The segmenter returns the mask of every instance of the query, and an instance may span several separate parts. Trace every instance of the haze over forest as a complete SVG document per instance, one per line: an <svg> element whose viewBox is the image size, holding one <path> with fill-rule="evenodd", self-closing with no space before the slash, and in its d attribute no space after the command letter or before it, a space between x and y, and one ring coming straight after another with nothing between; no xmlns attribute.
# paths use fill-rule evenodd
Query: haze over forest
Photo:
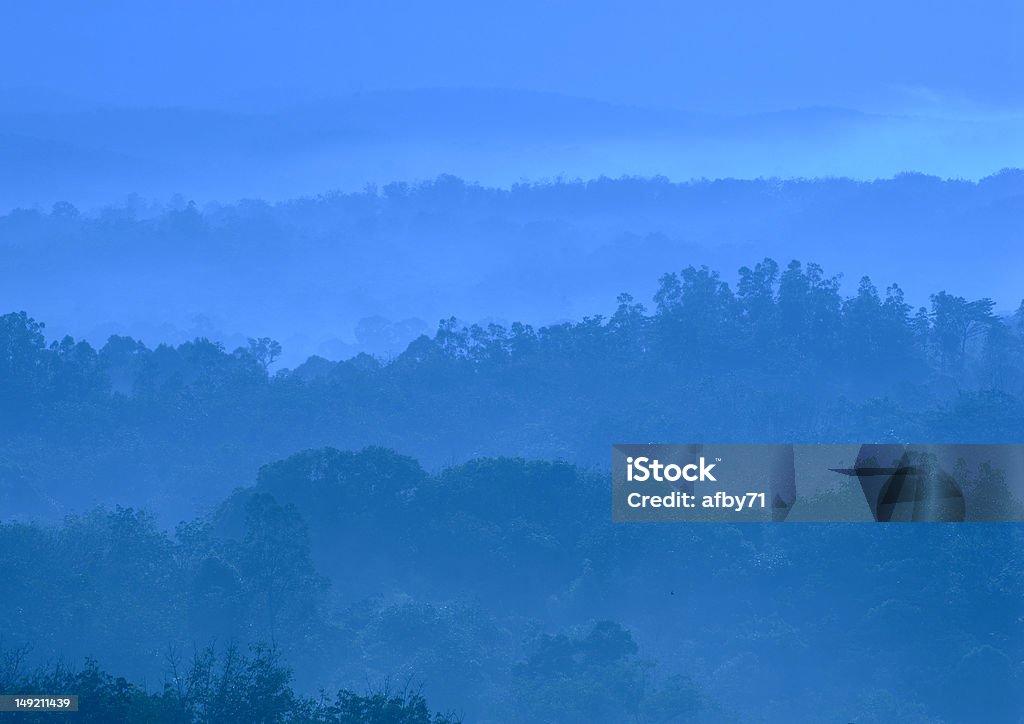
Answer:
<svg viewBox="0 0 1024 724"><path fill-rule="evenodd" d="M610 521L608 447L626 441L753 443L1021 443L1024 404L1024 3L890 3L591 1L490 3L150 2L43 1L8 6L0 23L0 676L0 692L81 694L82 724L307 722L347 724L805 722L1019 723L1024 682L1024 533L1024 505L1018 482L989 461L948 470L967 497L966 524L623 524ZM819 503L865 502L853 480L840 475Z"/></svg>
<svg viewBox="0 0 1024 724"><path fill-rule="evenodd" d="M923 13L881 2L824 11L794 0L766 8L653 2L640 11L617 1L587 7L529 2L484 11L462 0L428 8L338 7L295 2L286 16L271 6L152 5L144 12L118 1L75 14L44 3L13 9L0 37L0 247L8 262L0 273L0 308L22 309L48 321L50 334L84 336L99 346L111 332L172 343L203 335L233 345L266 334L284 343L283 365L300 364L310 353L338 359L363 351L392 356L442 318L544 324L610 311L620 291L647 299L663 270L705 264L724 273L766 256L817 262L844 274L848 293L863 274L900 279L912 305L927 306L934 291L993 298L1005 313L1019 303L1021 174L1001 170L1024 167L1024 99L1019 88L1021 8L1011 1L986 4L985 14L945 5Z"/></svg>
<svg viewBox="0 0 1024 724"><path fill-rule="evenodd" d="M548 324L611 312L621 291L649 301L661 273L689 265L707 265L734 281L735 269L765 257L811 261L842 275L842 290L852 293L860 276L871 275L882 287L898 281L914 308L927 305L936 291L995 299L997 312L1010 313L1020 304L1024 246L1019 241L1024 222L1024 171L1007 170L971 183L906 173L890 180L728 180L673 183L664 178L623 178L490 188L447 175L423 184L394 183L360 192L327 194L273 204L257 200L199 206L180 196L165 205L137 202L86 213L63 201L45 210L14 210L0 217L0 247L9 263L0 294L0 308L23 309L46 322L52 339L68 334L102 345L111 334L130 335L152 344L206 337L236 348L250 337L272 336L284 345L283 365L294 366L314 354L338 360L363 352L389 357L451 315L467 322Z"/></svg>

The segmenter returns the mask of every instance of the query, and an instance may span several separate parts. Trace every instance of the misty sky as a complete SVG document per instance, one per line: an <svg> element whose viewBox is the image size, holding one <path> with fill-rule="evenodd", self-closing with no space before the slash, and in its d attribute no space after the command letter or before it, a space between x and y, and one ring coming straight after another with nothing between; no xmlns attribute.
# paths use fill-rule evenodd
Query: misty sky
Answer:
<svg viewBox="0 0 1024 724"><path fill-rule="evenodd" d="M628 104L715 111L740 112L823 105L868 109L952 111L1019 108L1024 100L1020 72L1024 65L1024 2L989 0L983 3L870 0L856 3L784 2L471 2L463 0L430 3L188 2L46 2L7 4L0 28L0 89L37 92L50 103L55 95L123 105L194 105L235 108L283 104L369 90L450 87L493 87L554 92Z"/></svg>
<svg viewBox="0 0 1024 724"><path fill-rule="evenodd" d="M202 206L252 198L274 202L395 182L422 183L450 173L469 182L508 189L522 181L663 176L674 181L731 178L891 178L905 172L978 181L1009 167L1024 167L1024 1L823 3L798 0L775 2L535 2L206 2L174 1L8 3L0 14L0 220L20 207L46 210L65 200L88 214L178 199ZM158 274L171 290L145 303L161 287L146 277L152 258L101 269L109 295L49 285L58 277L93 284L72 254L33 277L21 271L2 280L0 310L28 308L58 331L104 338L111 333L170 339L163 325L191 330L195 318L221 320L225 338L277 334L294 354L349 354L360 319L433 320L452 314L475 322L483 317L544 324L602 310L626 287L617 274L597 274L612 257L650 258L628 287L639 294L666 269L708 261L726 273L764 256L834 262L830 272L889 274L883 262L860 253L858 244L896 233L903 260L963 239L894 195L886 203L907 205L914 223L864 231L837 245L842 228L815 232L814 204L797 195L792 202L812 215L803 227L784 214L729 235L729 210L701 225L665 229L643 216L595 226L604 236L568 220L547 238L531 225L548 223L544 213L522 219L505 209L503 219L523 234L482 233L471 218L456 235L452 218L418 231L418 243L451 244L444 269L461 270L451 298L404 281L388 267L365 279L365 296L325 305L322 296L308 295L308 269L295 270L286 300L275 314L260 306L264 294L219 293L206 299L195 275L209 260ZM1004 309L1017 309L1020 287L999 245L1016 223L1014 206L984 192L958 210L952 228L986 229L973 259L996 272L973 277L936 255L931 270L901 262L899 279L918 305L939 289L994 297ZM522 296L496 292L491 268L503 269L525 240L567 250L559 263L579 276L577 289L564 279ZM318 261L332 290L356 251L375 264L382 247L407 243L401 234L376 236L354 222L342 238L351 251ZM0 244L25 245L24 230L12 216ZM920 192L937 208L946 191L924 180ZM396 255L396 264L418 280L422 265ZM667 234L673 245L644 247L649 234ZM732 243L745 244L742 259L722 251ZM678 250L695 245L708 253L697 259ZM875 221L894 221L882 204ZM757 222L756 205L740 205ZM66 237L47 235L57 249ZM270 240L273 224L258 231Z"/></svg>

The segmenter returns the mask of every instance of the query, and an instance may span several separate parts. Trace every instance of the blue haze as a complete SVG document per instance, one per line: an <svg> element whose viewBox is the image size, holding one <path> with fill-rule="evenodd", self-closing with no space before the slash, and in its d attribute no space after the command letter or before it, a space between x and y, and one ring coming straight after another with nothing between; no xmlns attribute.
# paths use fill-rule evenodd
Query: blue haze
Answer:
<svg viewBox="0 0 1024 724"><path fill-rule="evenodd" d="M413 680L432 712L452 710L466 721L1024 722L1023 534L1019 525L634 526L610 523L607 455L613 442L1022 442L1024 411L1024 6L1017 2L813 2L207 3L25 2L0 12L0 566L0 689L78 688L95 721L311 721L344 721L345 696L328 713L315 694ZM213 646L212 669L198 656L188 676L247 670L250 679L182 691L172 654ZM390 720L426 723L406 691ZM23 673L62 658L86 673ZM246 666L220 668L233 641L250 657ZM137 687L105 686L86 659ZM1024 505L989 478L998 506ZM245 691L249 705L210 692Z"/></svg>

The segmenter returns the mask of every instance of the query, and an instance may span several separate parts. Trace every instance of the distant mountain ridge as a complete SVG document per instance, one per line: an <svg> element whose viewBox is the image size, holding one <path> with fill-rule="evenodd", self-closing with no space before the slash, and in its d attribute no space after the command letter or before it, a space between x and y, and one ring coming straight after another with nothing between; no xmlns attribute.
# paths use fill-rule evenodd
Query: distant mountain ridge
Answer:
<svg viewBox="0 0 1024 724"><path fill-rule="evenodd" d="M555 94L496 89L440 89L360 93L340 98L246 111L190 108L124 108L29 92L0 91L0 210L65 199L86 207L118 201L131 193L161 199L178 192L203 201L253 197L282 199L332 188L355 190L368 183L424 180L447 172L490 185L506 186L522 179L663 174L671 178L852 176L858 178L886 177L902 171L918 171L953 177L979 178L1008 165L1024 165L1024 127L1013 119L995 118L971 122L923 117L878 115L842 108L814 107L748 115L729 115L643 108Z"/></svg>

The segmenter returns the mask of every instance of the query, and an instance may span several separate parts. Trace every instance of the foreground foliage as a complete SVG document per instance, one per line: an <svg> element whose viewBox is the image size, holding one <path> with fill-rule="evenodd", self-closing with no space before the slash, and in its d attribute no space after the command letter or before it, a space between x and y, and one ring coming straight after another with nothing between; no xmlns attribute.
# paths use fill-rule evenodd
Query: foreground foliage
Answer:
<svg viewBox="0 0 1024 724"><path fill-rule="evenodd" d="M26 696L75 693L80 699L76 721L100 724L130 724L140 722L189 724L458 724L456 716L430 712L422 694L407 687L395 692L387 686L363 696L343 688L334 698L298 696L291 686L291 672L281 662L275 650L257 644L247 656L231 646L219 656L212 647L196 653L190 665L179 672L179 662L172 657L162 690L154 692L102 670L95 660L87 659L80 670L62 665L26 670L26 651L0 651L0 690ZM58 714L39 712L8 714L22 722L49 722Z"/></svg>

